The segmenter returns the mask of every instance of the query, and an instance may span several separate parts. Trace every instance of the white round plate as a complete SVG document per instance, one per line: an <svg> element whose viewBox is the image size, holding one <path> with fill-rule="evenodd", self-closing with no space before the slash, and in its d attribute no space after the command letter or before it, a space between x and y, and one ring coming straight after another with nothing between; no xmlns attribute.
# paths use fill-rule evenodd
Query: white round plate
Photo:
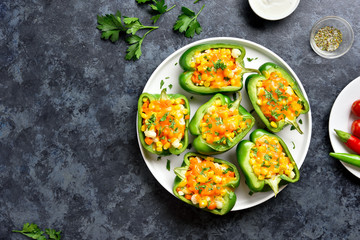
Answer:
<svg viewBox="0 0 360 240"><path fill-rule="evenodd" d="M181 88L178 82L179 76L183 71L179 65L179 58L188 48L199 44L220 43L237 44L243 46L246 50L246 55L244 59L245 67L258 69L263 64L267 62L273 62L281 66L289 72L297 81L306 99L308 99L303 87L300 81L293 70L277 55L268 49L260 45L250 41L236 38L220 37L201 40L183 47L172 54L161 63L150 77L144 88L143 92L154 94L161 92L160 86L162 81L164 82L162 88L167 88L167 93L171 94L178 93L185 95L188 99L190 103L190 117L193 117L197 109L212 97L212 95L205 96L192 94L187 92ZM173 169L182 165L184 153L196 151L192 148L185 151L178 156L174 155L162 157L159 159L157 155L150 153L143 148L140 142L138 134L138 142L143 157L150 171L162 186L172 194L172 189L175 176ZM278 134L286 143L299 168L301 167L307 153L309 147L311 136L312 127L311 110L308 113L300 116L301 122L300 126L304 134L300 134L295 130L290 130L290 126L286 127ZM245 183L244 177L242 174L240 185L235 191L237 197L237 201L232 211L244 209L257 205L269 199L274 196L274 192L266 192L256 193L251 196L249 194L249 189ZM235 147L225 153L216 155L217 158L223 159L232 162L239 168L236 157ZM242 101L241 105L246 108L249 112L253 109L244 87L241 91L242 97ZM260 121L256 121L254 126L250 133L255 129L264 127ZM189 143L192 143L194 138L189 132ZM245 79L250 74L244 74L243 84L245 84ZM167 170L167 165L168 159L170 162L170 170ZM248 139L247 135L244 139Z"/></svg>
<svg viewBox="0 0 360 240"><path fill-rule="evenodd" d="M334 130L335 129L351 133L351 125L354 120L359 119L355 115L351 113L351 109L352 103L360 98L360 91L359 93L360 85L360 76L347 85L341 92L336 99L331 110L329 121L329 133L331 144L333 148L334 152L341 153L350 153L357 154L350 149L346 147L344 143L340 141L336 134ZM341 162L349 171L357 177L360 178L360 168L347 163Z"/></svg>

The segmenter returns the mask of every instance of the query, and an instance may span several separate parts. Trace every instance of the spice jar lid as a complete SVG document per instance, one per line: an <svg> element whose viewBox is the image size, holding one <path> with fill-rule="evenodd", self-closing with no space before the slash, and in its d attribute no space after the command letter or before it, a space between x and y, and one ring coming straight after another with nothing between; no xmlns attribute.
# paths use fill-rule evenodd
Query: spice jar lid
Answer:
<svg viewBox="0 0 360 240"><path fill-rule="evenodd" d="M326 16L315 23L311 30L310 37L310 44L313 50L320 56L325 58L332 59L342 56L349 51L352 46L354 39L354 33L350 24L344 19L340 17L334 16Z"/></svg>

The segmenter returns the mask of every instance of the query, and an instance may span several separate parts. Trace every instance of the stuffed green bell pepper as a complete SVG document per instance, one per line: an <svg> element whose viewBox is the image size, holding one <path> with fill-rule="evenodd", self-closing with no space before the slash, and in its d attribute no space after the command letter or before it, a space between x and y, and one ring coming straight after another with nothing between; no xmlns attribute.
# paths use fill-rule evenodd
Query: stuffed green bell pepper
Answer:
<svg viewBox="0 0 360 240"><path fill-rule="evenodd" d="M235 165L223 160L194 153L188 153L184 156L184 160L182 166L174 169L176 176L174 183L173 191L176 197L189 204L218 215L224 215L232 209L236 202L236 196L234 192L234 189L239 186L240 176L238 171Z"/></svg>
<svg viewBox="0 0 360 240"><path fill-rule="evenodd" d="M262 74L253 74L247 77L246 82L246 89L254 109L269 130L275 133L280 131L288 124L293 125L302 135L302 132L296 120L299 115L309 112L309 105L302 93L296 81L282 68L273 63L264 63L259 69Z"/></svg>
<svg viewBox="0 0 360 240"><path fill-rule="evenodd" d="M192 47L185 51L180 58L180 65L184 71L179 78L179 82L182 88L187 91L198 94L211 94L221 92L232 92L239 91L243 86L242 80L244 73L259 71L245 68L243 59L246 53L244 48L242 46L231 44L217 43L219 44L205 44Z"/></svg>
<svg viewBox="0 0 360 240"><path fill-rule="evenodd" d="M267 191L271 189L274 191L275 195L279 192L279 186L289 183L298 182L300 174L296 164L284 141L279 137L266 131L261 129L257 129L250 134L250 141L246 140L241 141L237 147L237 157L240 168L244 174L246 181L246 183L252 192L260 192Z"/></svg>
<svg viewBox="0 0 360 240"><path fill-rule="evenodd" d="M190 109L188 101L185 96L178 94L167 94L165 89L159 94L154 94L144 93L140 95L138 102L138 132L141 143L144 148L150 152L156 154L161 155L180 154L187 148L188 142L188 135L187 131L190 113Z"/></svg>
<svg viewBox="0 0 360 240"><path fill-rule="evenodd" d="M214 96L197 110L189 125L190 133L198 137L196 137L193 142L193 147L201 154L209 155L218 154L227 151L236 145L252 128L255 122L253 116L249 113L240 105L241 99L241 94L238 99L232 102L228 96L219 93Z"/></svg>

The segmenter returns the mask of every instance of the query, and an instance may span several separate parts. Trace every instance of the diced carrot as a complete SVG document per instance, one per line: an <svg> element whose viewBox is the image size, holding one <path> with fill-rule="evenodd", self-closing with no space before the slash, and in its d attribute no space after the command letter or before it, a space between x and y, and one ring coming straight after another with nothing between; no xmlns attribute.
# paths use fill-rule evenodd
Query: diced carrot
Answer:
<svg viewBox="0 0 360 240"><path fill-rule="evenodd" d="M153 143L153 139L152 138L146 137L145 140L145 142L147 145L151 145Z"/></svg>

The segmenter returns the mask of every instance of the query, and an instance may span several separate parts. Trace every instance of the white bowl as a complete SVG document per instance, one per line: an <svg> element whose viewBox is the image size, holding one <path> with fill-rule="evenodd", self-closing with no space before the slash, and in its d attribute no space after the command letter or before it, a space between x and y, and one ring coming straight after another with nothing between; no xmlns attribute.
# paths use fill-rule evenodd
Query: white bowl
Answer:
<svg viewBox="0 0 360 240"><path fill-rule="evenodd" d="M260 17L267 20L279 20L284 18L288 16L293 12L294 12L300 2L300 0L249 0L249 2L250 6L255 13Z"/></svg>

